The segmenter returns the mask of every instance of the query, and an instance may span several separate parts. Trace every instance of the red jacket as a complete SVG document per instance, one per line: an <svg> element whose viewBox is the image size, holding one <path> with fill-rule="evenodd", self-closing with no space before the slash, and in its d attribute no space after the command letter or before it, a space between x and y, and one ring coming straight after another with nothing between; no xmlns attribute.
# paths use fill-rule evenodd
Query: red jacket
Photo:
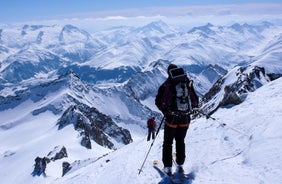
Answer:
<svg viewBox="0 0 282 184"><path fill-rule="evenodd" d="M150 128L155 128L156 126L156 120L155 122L154 118L149 118L147 122L147 127Z"/></svg>

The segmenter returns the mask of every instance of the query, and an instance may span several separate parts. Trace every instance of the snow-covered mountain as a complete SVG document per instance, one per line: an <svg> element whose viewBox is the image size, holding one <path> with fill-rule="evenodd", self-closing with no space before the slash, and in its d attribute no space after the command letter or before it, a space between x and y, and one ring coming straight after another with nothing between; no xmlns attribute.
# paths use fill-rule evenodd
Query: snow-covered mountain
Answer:
<svg viewBox="0 0 282 184"><path fill-rule="evenodd" d="M205 95L203 98L205 104L203 107L207 113L211 113L221 106L234 105L241 103L245 99L248 92L252 92L264 85L268 82L276 79L282 76L281 73L282 69L281 60L282 56L281 39L281 35L279 35L274 43L272 42L269 43L259 56L255 57L253 62L248 65L244 66L239 66L235 67L229 71L226 75L221 77Z"/></svg>
<svg viewBox="0 0 282 184"><path fill-rule="evenodd" d="M279 183L282 177L281 156L281 119L282 107L280 102L282 98L281 94L282 82L281 78L265 85L249 95L243 103L232 108L221 108L213 116L216 120L202 118L193 120L186 138L187 147L186 151L187 157L184 169L188 172L193 171L195 175L194 183L209 183L213 184L222 183ZM88 155L85 150L75 144L76 140L68 135L73 131L70 126L58 132L54 123L50 123L54 117L51 113L46 112L36 119L30 117L26 117L29 123L20 125L9 130L1 130L1 166L0 171L2 182L7 183L137 183L158 183L162 180L159 175L152 167L154 161L158 161L158 165L162 168L161 159L162 139L163 133L162 129L156 140L141 174L137 175L142 162L151 143L146 140L145 134L141 136L136 134L138 138L134 142L115 151L110 151L97 145ZM34 160L37 155L51 159L63 147L55 145L60 143L66 145L67 157L63 156L59 159L48 163L46 171L47 177L32 177ZM62 165L68 166L63 176Z"/></svg>
<svg viewBox="0 0 282 184"><path fill-rule="evenodd" d="M163 21L158 21L142 27L120 27L97 33L91 35L85 31L71 25L61 26L26 25L21 27L2 28L0 34L0 45L2 49L0 53L1 65L1 75L6 70L10 69L12 74L20 71L15 72L13 65L17 65L17 58L32 58L44 51L48 55L53 58L49 66L45 64L45 69L42 73L53 70L53 62L58 64L63 68L70 68L77 73L80 78L89 82L96 82L103 79L90 73L89 71L98 72L102 72L99 76L104 75L107 80L120 80L117 82L123 82L136 72L143 70L153 62L160 59L169 61L190 68L192 65L190 72L197 75L208 65L217 65L226 70L239 64L246 64L254 61L252 57L259 57L265 49L271 51L268 47L280 47L279 37L281 33L281 28L266 22L256 26L245 24L235 24L231 26L214 26L210 24L200 27L196 27L186 32L181 32L174 29L167 25ZM203 94L210 88L213 83L209 83L201 92ZM118 72L122 77L113 72L107 79L105 76L108 76L109 70ZM1 76L1 79L10 81L5 76ZM29 63L33 65L39 61L34 61ZM62 61L57 61L55 57L59 57ZM32 73L37 73L41 71L31 72ZM103 74L104 70L107 74ZM218 77L222 75L221 72Z"/></svg>
<svg viewBox="0 0 282 184"><path fill-rule="evenodd" d="M102 146L108 147L112 149L118 147L113 143L117 142L123 144L131 143L132 139L129 131L117 126L115 122L108 116L100 112L93 106L93 98L97 97L99 94L89 87L84 84L71 72L60 78L55 80L29 86L24 89L22 89L15 91L15 95L11 95L1 98L1 110L4 114L1 124L2 129L10 129L25 123L25 121L21 119L27 116L34 116L35 120L41 113L50 112L60 117L57 121L58 131L69 125L73 125L74 129L78 131L82 138L81 145L91 149L91 144L90 139ZM21 111L21 114L15 118L9 117L8 113L4 113L10 109L18 108L26 103L30 104L26 109Z"/></svg>
<svg viewBox="0 0 282 184"><path fill-rule="evenodd" d="M269 174L257 178L258 173L266 172L265 167L255 166L274 162L274 158L263 160L262 155L271 153L266 149L254 159L249 155L266 142L278 143L279 137L275 130L282 110L279 104L269 102L277 102L282 97L278 93L281 82L278 78L282 75L281 54L281 27L264 22L259 25L235 24L228 26L216 26L209 24L181 32L160 21L140 27L118 27L92 34L71 25L60 26L26 25L21 27L7 26L0 28L0 149L0 177L7 183L117 183L157 183L160 179L150 166L153 159L161 160L161 134L157 141L141 178L135 175L149 145L145 140L146 132L146 119L153 114L160 121L161 115L154 105L154 100L158 87L167 78L166 68L172 62L183 67L194 82L197 92L203 99L203 110L208 113L215 112L214 116L249 135L253 135L254 139L248 142L244 136L223 128L211 120L195 119L195 126L190 129L191 137L186 138L192 149L188 151L188 161L187 170L194 170L197 174L195 182L221 183L219 181L265 183L276 172L281 170L280 166L267 165ZM265 103L267 107L262 107L261 114L262 119L243 125L244 121L250 121L257 116L252 113L259 104L262 95L267 95L271 101ZM47 161L47 178L32 176L35 163L40 163L43 159ZM233 168L234 162L239 175L220 175L221 167ZM266 129L272 129L261 141L257 136ZM264 124L267 116L262 113L271 114L270 124ZM279 146L268 148L275 153L279 152ZM278 175L271 180L275 183L282 177ZM275 133L275 140L270 140L270 133ZM270 109L276 105L278 110L273 113ZM206 156L209 150L214 150L213 154ZM211 180L213 174L220 179ZM248 176L241 177L246 170ZM212 134L201 132L210 130ZM22 163L21 168L16 163ZM208 169L215 168L214 172Z"/></svg>

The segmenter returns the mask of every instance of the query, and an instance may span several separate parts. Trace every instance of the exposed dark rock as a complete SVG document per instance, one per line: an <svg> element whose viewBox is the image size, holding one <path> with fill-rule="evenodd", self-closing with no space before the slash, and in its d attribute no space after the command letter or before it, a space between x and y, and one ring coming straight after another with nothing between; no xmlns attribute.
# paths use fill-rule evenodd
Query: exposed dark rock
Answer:
<svg viewBox="0 0 282 184"><path fill-rule="evenodd" d="M281 77L282 77L282 74L279 74L271 73L266 75L270 78L271 82L272 81L277 79Z"/></svg>
<svg viewBox="0 0 282 184"><path fill-rule="evenodd" d="M48 163L50 163L50 161L55 161L61 159L65 157L68 157L67 154L66 148L63 146L56 146L53 150L48 153L47 157L42 157L44 158L39 157L39 156L35 158L34 171L32 173L33 176L38 176L43 175L45 178L46 174L45 171Z"/></svg>
<svg viewBox="0 0 282 184"><path fill-rule="evenodd" d="M90 141L89 135L85 135L85 132L81 132L82 140L81 141L81 145L89 149L91 149L92 148L91 143L91 139Z"/></svg>
<svg viewBox="0 0 282 184"><path fill-rule="evenodd" d="M47 156L49 157L51 156L50 160L51 159L53 161L61 159L65 157L68 157L66 148L63 146L62 147L56 146L53 151L49 152Z"/></svg>
<svg viewBox="0 0 282 184"><path fill-rule="evenodd" d="M36 157L34 167L34 169L32 173L33 176L38 176L43 175L45 178L46 174L45 171L47 163L51 162L50 161L47 157L39 158L41 157Z"/></svg>
<svg viewBox="0 0 282 184"><path fill-rule="evenodd" d="M238 79L231 87L233 90L238 92L238 94L246 93L255 91L255 90L263 85L262 79L269 82L270 81L268 77L265 72L265 69L262 67L255 66L250 73L244 71L249 68L247 67L241 67L237 73L236 74L238 77Z"/></svg>
<svg viewBox="0 0 282 184"><path fill-rule="evenodd" d="M63 162L62 165L63 171L62 172L62 176L64 176L71 168L71 167L70 163L66 162Z"/></svg>
<svg viewBox="0 0 282 184"><path fill-rule="evenodd" d="M113 120L109 117L99 112L96 108L92 108L84 104L80 103L79 105L75 105L71 106L66 110L58 121L59 130L63 128L68 125L72 124L74 126L75 130L79 131L82 138L81 145L87 148L91 149L91 144L90 139L94 141L100 145L111 149L115 148L113 142L112 144L111 139L115 139L115 141L120 142L124 144L129 144L132 140L131 136L129 131L117 126Z"/></svg>
<svg viewBox="0 0 282 184"><path fill-rule="evenodd" d="M217 80L217 81L207 93L203 96L202 101L205 102L209 101L210 100L221 90L222 86L223 82L224 84L224 79L223 77Z"/></svg>
<svg viewBox="0 0 282 184"><path fill-rule="evenodd" d="M225 76L219 79L209 91L210 92L206 93L202 99L205 104L203 108L207 114L211 114L217 110L218 108L222 106L237 105L243 102L245 94L252 92L266 83L270 81L270 79L266 73L265 68L256 66L252 67L253 66L248 66L244 67L239 67L236 73L237 79L234 79L234 82L228 85L224 85L226 78ZM224 89L223 96L217 96L223 87ZM215 102L217 98L222 99L218 102Z"/></svg>
<svg viewBox="0 0 282 184"><path fill-rule="evenodd" d="M232 91L232 88L229 86L227 86L224 88L225 94L221 102L220 101L220 106L234 105L238 105L238 104L242 103L242 101L240 97L239 97L235 91Z"/></svg>

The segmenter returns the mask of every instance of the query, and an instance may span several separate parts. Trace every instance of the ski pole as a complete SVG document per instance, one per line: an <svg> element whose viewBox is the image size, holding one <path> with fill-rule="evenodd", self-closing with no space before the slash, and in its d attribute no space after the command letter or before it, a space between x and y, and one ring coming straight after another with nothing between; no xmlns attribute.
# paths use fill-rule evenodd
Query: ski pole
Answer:
<svg viewBox="0 0 282 184"><path fill-rule="evenodd" d="M221 125L225 127L229 127L228 128L249 138L250 141L252 139L252 135L250 136L247 134L235 128L230 126L223 122L222 122L215 118L199 110L197 110L197 111L205 116L206 116L207 119L211 118L211 119L215 121Z"/></svg>
<svg viewBox="0 0 282 184"><path fill-rule="evenodd" d="M150 152L153 145L156 139L161 127L164 120L164 117L163 117L159 126L157 130L155 138L152 142L149 149L143 162L140 169L139 170L139 174L138 172L139 176L142 171L144 165Z"/></svg>

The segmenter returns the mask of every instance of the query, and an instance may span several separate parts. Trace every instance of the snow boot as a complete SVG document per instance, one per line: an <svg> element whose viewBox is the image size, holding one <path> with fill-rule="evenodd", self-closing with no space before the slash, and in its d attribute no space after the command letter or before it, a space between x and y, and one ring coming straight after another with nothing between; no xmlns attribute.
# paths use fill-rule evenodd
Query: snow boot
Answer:
<svg viewBox="0 0 282 184"><path fill-rule="evenodd" d="M163 170L165 174L169 175L167 176L172 176L172 171L171 167L165 167Z"/></svg>
<svg viewBox="0 0 282 184"><path fill-rule="evenodd" d="M176 169L176 173L183 174L184 174L184 170L182 165L178 165Z"/></svg>

